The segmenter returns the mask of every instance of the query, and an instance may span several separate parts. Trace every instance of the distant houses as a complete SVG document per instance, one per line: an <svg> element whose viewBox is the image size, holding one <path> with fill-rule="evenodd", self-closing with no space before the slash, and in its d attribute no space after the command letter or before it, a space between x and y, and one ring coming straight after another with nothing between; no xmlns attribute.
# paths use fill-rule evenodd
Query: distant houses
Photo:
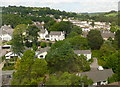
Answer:
<svg viewBox="0 0 120 87"><path fill-rule="evenodd" d="M89 50L74 50L74 53L78 55L78 56L83 55L87 57L87 60L90 60L92 56L92 52Z"/></svg>

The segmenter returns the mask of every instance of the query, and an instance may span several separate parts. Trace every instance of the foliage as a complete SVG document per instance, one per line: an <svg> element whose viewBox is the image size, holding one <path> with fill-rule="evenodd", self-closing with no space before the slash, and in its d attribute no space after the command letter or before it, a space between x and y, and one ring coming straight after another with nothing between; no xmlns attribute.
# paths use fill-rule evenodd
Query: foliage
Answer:
<svg viewBox="0 0 120 87"><path fill-rule="evenodd" d="M92 30L88 33L87 37L89 46L92 48L90 49L97 50L95 49L100 49L100 48L103 43L103 39L101 35L100 31L96 30Z"/></svg>
<svg viewBox="0 0 120 87"><path fill-rule="evenodd" d="M56 76L58 75L51 75L48 80L45 84L48 85L71 85L76 86L74 85L79 85L80 86L84 81L84 85L92 85L93 81L92 83L92 80L87 78L86 76L82 77L76 76L75 74L71 74L67 72L66 72L62 73L63 74Z"/></svg>
<svg viewBox="0 0 120 87"><path fill-rule="evenodd" d="M19 55L23 52L24 48L24 42L23 44L24 39L23 32L26 31L27 27L25 24L19 24L21 25L17 25L13 33L12 44L12 48L13 52Z"/></svg>
<svg viewBox="0 0 120 87"><path fill-rule="evenodd" d="M47 46L48 45L44 42L41 42L40 44L41 48L43 48Z"/></svg>
<svg viewBox="0 0 120 87"><path fill-rule="evenodd" d="M117 42L118 48L120 48L120 30L118 30L115 35L115 39Z"/></svg>
<svg viewBox="0 0 120 87"><path fill-rule="evenodd" d="M54 44L52 46L46 57L46 61L48 62L48 66L51 72L57 72L59 71L66 72L64 71L68 72L72 72L85 71L89 70L89 65L86 61L86 59L82 56L83 57L79 57L75 54L74 53L72 49L71 50L71 46L69 42L67 41L59 41ZM86 63L86 65L83 64Z"/></svg>
<svg viewBox="0 0 120 87"><path fill-rule="evenodd" d="M71 45L74 50L80 50L78 49L83 50L89 49L88 42L86 38L82 37L79 35L76 36L72 38L67 39Z"/></svg>
<svg viewBox="0 0 120 87"><path fill-rule="evenodd" d="M33 51L29 50L27 50L24 54L21 60L16 62L18 62L16 65L16 70L17 70L14 74L13 76L12 85L37 85L42 83L44 79L45 74L48 72L47 67L47 62L45 60L41 59L35 59L35 53Z"/></svg>
<svg viewBox="0 0 120 87"><path fill-rule="evenodd" d="M62 21L58 23L56 23L48 29L50 30L48 31L65 31L67 35L68 34L70 33L73 26L71 22L67 21L68 22Z"/></svg>

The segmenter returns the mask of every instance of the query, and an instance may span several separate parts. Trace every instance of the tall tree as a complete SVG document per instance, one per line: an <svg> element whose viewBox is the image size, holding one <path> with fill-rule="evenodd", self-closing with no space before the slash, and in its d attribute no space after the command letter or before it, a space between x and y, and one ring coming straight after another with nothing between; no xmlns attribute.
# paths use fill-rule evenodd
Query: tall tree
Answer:
<svg viewBox="0 0 120 87"><path fill-rule="evenodd" d="M28 50L25 52L24 52L23 56L20 61L17 61L19 62L15 64L17 64L16 71L13 76L12 85L38 85L43 83L45 77L45 73L46 74L48 73L47 66L47 62L43 59L35 59L35 55L34 51Z"/></svg>
<svg viewBox="0 0 120 87"><path fill-rule="evenodd" d="M13 34L12 44L12 48L13 52L19 55L23 52L24 48L24 42L23 44L24 38L23 33L26 31L27 27L27 25L23 24L18 25L16 26L14 31Z"/></svg>
<svg viewBox="0 0 120 87"><path fill-rule="evenodd" d="M115 35L115 39L117 42L118 48L120 48L120 30L117 30L116 34Z"/></svg>
<svg viewBox="0 0 120 87"><path fill-rule="evenodd" d="M92 48L90 49L96 50L94 49L99 49L103 43L103 39L101 35L100 31L96 30L92 30L88 33L87 37L89 46Z"/></svg>
<svg viewBox="0 0 120 87"><path fill-rule="evenodd" d="M26 32L27 32L26 39L26 44L31 42L33 47L34 44L37 44L38 38L38 32L41 30L39 29L35 26L34 25L30 25L29 27L28 25L28 28Z"/></svg>

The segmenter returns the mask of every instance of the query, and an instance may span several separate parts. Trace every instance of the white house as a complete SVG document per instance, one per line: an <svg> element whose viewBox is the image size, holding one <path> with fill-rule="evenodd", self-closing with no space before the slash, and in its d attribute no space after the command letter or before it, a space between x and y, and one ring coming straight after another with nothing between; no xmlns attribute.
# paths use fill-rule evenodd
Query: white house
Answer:
<svg viewBox="0 0 120 87"><path fill-rule="evenodd" d="M63 31L64 32L60 31L51 31L49 35L46 35L45 41L46 40L55 41L64 40L65 38L65 32Z"/></svg>
<svg viewBox="0 0 120 87"><path fill-rule="evenodd" d="M90 30L90 28L88 27L81 27L83 32L89 32Z"/></svg>
<svg viewBox="0 0 120 87"><path fill-rule="evenodd" d="M14 52L10 52L5 55L6 59L10 59L14 57L20 57L18 55L13 53Z"/></svg>
<svg viewBox="0 0 120 87"><path fill-rule="evenodd" d="M91 59L92 55L91 51L89 50L74 50L74 53L78 55L78 56L83 55L87 57L87 60Z"/></svg>
<svg viewBox="0 0 120 87"><path fill-rule="evenodd" d="M1 27L0 32L0 37L2 40L3 41L10 41L12 38L12 36L14 29L13 29L9 26L4 25L4 26Z"/></svg>
<svg viewBox="0 0 120 87"><path fill-rule="evenodd" d="M39 49L41 50L36 52L36 57L39 58L45 58L47 54L47 51L51 48L49 47L44 47L46 48Z"/></svg>
<svg viewBox="0 0 120 87"><path fill-rule="evenodd" d="M81 77L82 76L86 76L93 81L93 85L91 87L99 86L100 85L104 85L108 84L108 78L112 76L114 74L112 70L113 69L107 69L103 70L91 71L87 72L77 73L76 75Z"/></svg>
<svg viewBox="0 0 120 87"><path fill-rule="evenodd" d="M40 39L45 39L45 36L49 34L48 33L47 29L42 29L40 30L42 31L38 32Z"/></svg>

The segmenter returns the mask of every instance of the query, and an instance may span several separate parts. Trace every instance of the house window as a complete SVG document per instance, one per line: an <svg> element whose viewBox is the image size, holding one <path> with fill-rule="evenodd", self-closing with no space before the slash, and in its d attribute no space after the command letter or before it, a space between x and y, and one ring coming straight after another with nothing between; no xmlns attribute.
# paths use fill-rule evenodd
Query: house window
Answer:
<svg viewBox="0 0 120 87"><path fill-rule="evenodd" d="M40 55L40 58L43 58L43 55Z"/></svg>
<svg viewBox="0 0 120 87"><path fill-rule="evenodd" d="M101 85L101 82L97 82L97 85Z"/></svg>

